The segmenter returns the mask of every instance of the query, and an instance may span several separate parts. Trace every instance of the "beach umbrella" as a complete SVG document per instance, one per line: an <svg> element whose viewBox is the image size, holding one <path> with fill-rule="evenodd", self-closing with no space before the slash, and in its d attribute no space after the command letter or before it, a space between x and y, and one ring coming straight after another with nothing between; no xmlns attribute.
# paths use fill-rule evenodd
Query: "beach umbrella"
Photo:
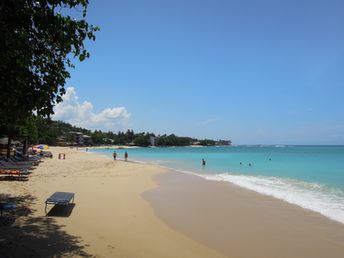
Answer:
<svg viewBox="0 0 344 258"><path fill-rule="evenodd" d="M38 149L43 149L43 146L39 144L34 146L33 147L33 148Z"/></svg>
<svg viewBox="0 0 344 258"><path fill-rule="evenodd" d="M48 149L48 145L42 144L37 144L39 145L35 145L34 148L41 149Z"/></svg>

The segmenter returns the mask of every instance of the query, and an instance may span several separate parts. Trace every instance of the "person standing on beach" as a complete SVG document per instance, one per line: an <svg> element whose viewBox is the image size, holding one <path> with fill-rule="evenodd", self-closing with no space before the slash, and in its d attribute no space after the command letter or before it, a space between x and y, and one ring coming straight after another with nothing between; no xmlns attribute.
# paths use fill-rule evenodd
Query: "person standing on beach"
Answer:
<svg viewBox="0 0 344 258"><path fill-rule="evenodd" d="M124 156L125 160L126 162L128 158L128 154L126 150Z"/></svg>
<svg viewBox="0 0 344 258"><path fill-rule="evenodd" d="M117 154L115 150L113 153L113 157L115 161L116 160Z"/></svg>

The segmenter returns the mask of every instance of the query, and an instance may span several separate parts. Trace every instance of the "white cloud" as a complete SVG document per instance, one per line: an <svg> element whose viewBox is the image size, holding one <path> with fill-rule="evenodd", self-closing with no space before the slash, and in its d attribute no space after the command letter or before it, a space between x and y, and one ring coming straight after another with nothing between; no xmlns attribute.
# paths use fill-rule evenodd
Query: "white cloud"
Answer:
<svg viewBox="0 0 344 258"><path fill-rule="evenodd" d="M57 120L61 120L69 123L73 125L83 127L89 129L116 130L123 129L127 121L131 115L126 109L125 107L119 107L107 108L102 111L98 113L94 113L92 103L85 101L82 103L80 103L78 97L74 88L70 87L66 89L66 93L63 97L63 102L57 104L54 110L55 114L54 113L53 119Z"/></svg>

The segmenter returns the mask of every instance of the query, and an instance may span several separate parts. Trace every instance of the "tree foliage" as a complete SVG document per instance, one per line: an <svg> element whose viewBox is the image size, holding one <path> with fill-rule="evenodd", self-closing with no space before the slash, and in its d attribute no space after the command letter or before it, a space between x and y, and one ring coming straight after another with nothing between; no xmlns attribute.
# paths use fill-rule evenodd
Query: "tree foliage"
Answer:
<svg viewBox="0 0 344 258"><path fill-rule="evenodd" d="M18 131L18 127L24 124L34 115L46 117L52 114L54 105L62 100L62 95L66 92L64 87L66 79L70 77L69 69L74 67L72 62L75 57L82 61L90 55L85 48L84 39L94 40L98 28L88 24L85 19L87 11L88 0L1 0L0 5L0 82L0 129L2 134L7 134L11 131ZM72 9L75 15L63 15Z"/></svg>
<svg viewBox="0 0 344 258"><path fill-rule="evenodd" d="M191 137L180 137L173 134L169 135L156 135L153 133L146 132L136 133L132 130L128 130L125 132L120 131L116 133L110 131L106 132L99 130L92 131L71 125L71 124L60 121L52 121L47 119L37 118L35 120L31 120L31 123L36 123L37 132L29 135L29 144L45 143L51 145L55 145L59 136L64 136L67 142L71 143L76 141L69 132L79 132L86 135L91 136L94 145L102 145L107 144L124 145L133 144L137 146L147 147L151 145L151 137L155 138L155 146L167 147L170 146L188 146L198 141L200 145L211 146L222 142L224 146L230 144L230 141L199 140ZM31 124L29 128L33 127Z"/></svg>
<svg viewBox="0 0 344 258"><path fill-rule="evenodd" d="M156 142L156 146L187 146L193 144L191 143L198 140L193 138L187 137L179 137L173 134L169 135L163 135L158 138Z"/></svg>
<svg viewBox="0 0 344 258"><path fill-rule="evenodd" d="M205 146L212 146L216 144L217 143L213 140L207 139L202 140L200 141L200 145Z"/></svg>
<svg viewBox="0 0 344 258"><path fill-rule="evenodd" d="M150 136L151 137L149 133L139 133L141 134L136 134L134 139L133 142L136 146L140 146L145 147L149 146L151 144L150 140Z"/></svg>

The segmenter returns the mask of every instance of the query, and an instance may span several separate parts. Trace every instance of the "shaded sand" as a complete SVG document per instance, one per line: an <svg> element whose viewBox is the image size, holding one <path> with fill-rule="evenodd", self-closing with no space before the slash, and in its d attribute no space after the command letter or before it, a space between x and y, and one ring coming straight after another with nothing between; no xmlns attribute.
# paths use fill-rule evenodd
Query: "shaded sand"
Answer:
<svg viewBox="0 0 344 258"><path fill-rule="evenodd" d="M259 257L263 258L292 257L312 258L317 257L344 257L344 225L326 218L321 215L270 197L258 194L252 191L246 190L229 183L208 181L200 177L173 172L157 175L158 187L143 193L144 198L151 202L157 215L171 227L198 241L231 257Z"/></svg>
<svg viewBox="0 0 344 258"><path fill-rule="evenodd" d="M50 148L54 155L54 159L46 159L32 174L28 182L0 181L0 201L9 200L17 203L18 208L15 214L15 221L7 214L0 220L0 257L76 257L80 256L103 257L223 257L223 255L170 228L157 217L149 203L142 198L141 194L157 185L152 179L154 175L165 173L164 169L154 166L137 164L129 162L113 161L110 157L106 157L65 148ZM57 207L48 206L48 217L44 211L44 200L56 191L75 192L75 206ZM59 152L66 153L66 160L57 160Z"/></svg>

